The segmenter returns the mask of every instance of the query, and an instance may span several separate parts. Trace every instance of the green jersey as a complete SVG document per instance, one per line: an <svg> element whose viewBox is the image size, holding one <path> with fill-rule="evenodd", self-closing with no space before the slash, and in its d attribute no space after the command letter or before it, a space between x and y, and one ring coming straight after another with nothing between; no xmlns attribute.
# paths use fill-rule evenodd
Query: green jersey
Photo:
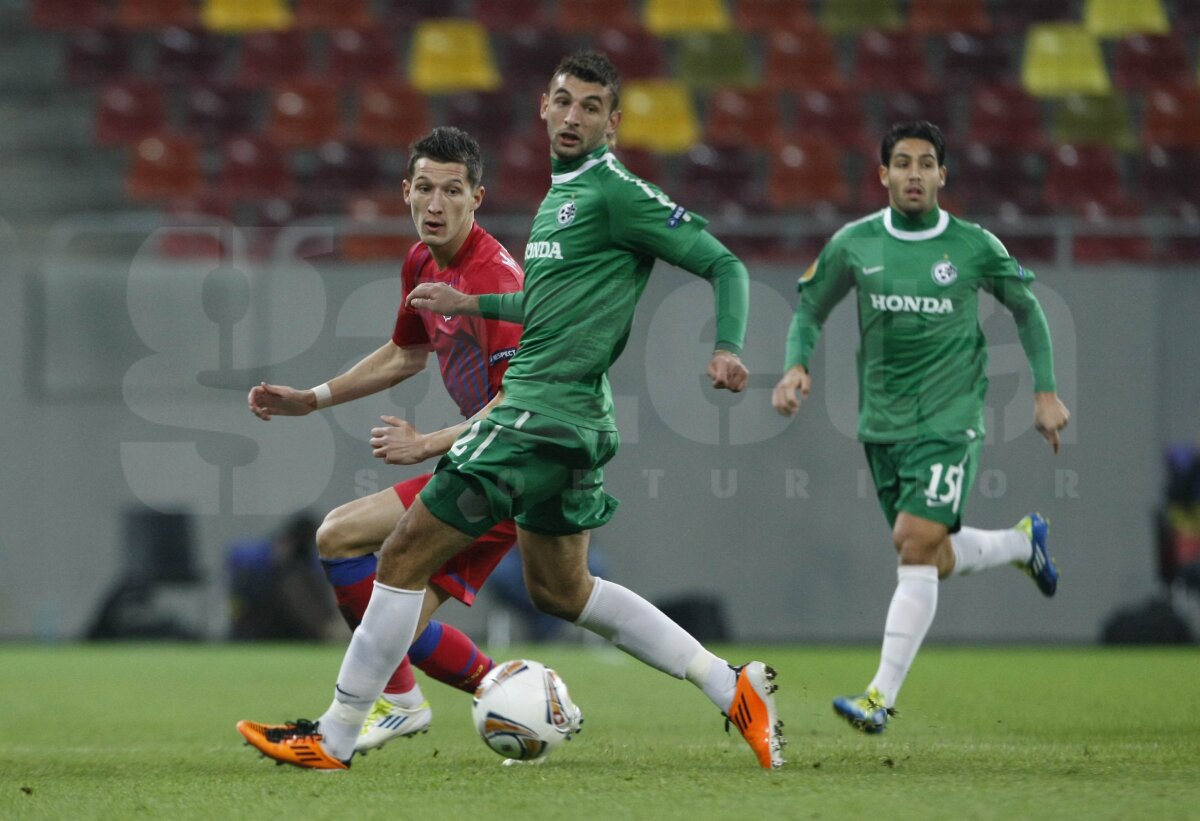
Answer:
<svg viewBox="0 0 1200 821"><path fill-rule="evenodd" d="M856 289L860 339L857 361L859 389L859 438L865 442L890 443L933 438L956 442L983 436L983 403L987 388L987 350L977 311L979 289L990 292L1014 314L1023 348L1032 366L1036 392L1055 390L1050 337L1043 312L1029 286L1035 277L1015 260L989 231L937 209L913 219L890 207L844 226L800 279L800 298L789 334L786 366L807 365L829 312L852 288Z"/></svg>
<svg viewBox="0 0 1200 821"><path fill-rule="evenodd" d="M675 204L661 190L630 173L605 146L569 163L553 157L551 186L534 219L525 254L525 289L521 296L481 297L483 315L524 321L519 351L510 362L504 378L505 403L595 430L616 430L607 372L626 344L636 306L657 257L713 279L728 279L733 288L718 287L718 347L739 353L744 336L747 281L744 267L715 240L702 241L707 220ZM732 259L736 271L720 264ZM740 298L727 297L740 289Z"/></svg>

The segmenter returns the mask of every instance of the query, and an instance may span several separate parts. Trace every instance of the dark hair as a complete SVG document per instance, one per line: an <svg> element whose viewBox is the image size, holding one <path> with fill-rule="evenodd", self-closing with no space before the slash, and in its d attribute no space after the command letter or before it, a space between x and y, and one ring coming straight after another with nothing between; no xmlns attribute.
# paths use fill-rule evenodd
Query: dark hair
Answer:
<svg viewBox="0 0 1200 821"><path fill-rule="evenodd" d="M620 94L620 75L616 68L605 54L595 51L580 51L563 58L553 72L551 80L564 73L586 82L599 84L608 88L612 95L611 112L618 109Z"/></svg>
<svg viewBox="0 0 1200 821"><path fill-rule="evenodd" d="M884 138L881 147L881 158L883 166L888 166L895 146L899 141L909 138L921 139L930 142L934 147L939 167L945 165L945 138L938 126L928 121L915 121L899 122L892 126Z"/></svg>
<svg viewBox="0 0 1200 821"><path fill-rule="evenodd" d="M480 147L476 140L463 130L453 127L438 127L422 138L411 144L409 150L408 177L413 177L417 160L424 158L443 163L461 163L466 167L468 184L473 188L480 183L483 173L483 161Z"/></svg>

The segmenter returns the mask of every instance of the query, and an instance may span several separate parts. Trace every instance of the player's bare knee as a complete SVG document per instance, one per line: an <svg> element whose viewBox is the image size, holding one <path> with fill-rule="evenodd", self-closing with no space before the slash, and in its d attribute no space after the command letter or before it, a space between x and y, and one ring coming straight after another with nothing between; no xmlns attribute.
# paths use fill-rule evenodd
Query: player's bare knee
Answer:
<svg viewBox="0 0 1200 821"><path fill-rule="evenodd" d="M558 586L552 586L536 583L530 584L527 580L527 587L531 602L540 612L570 621L577 619L586 605L586 597L581 598L575 591Z"/></svg>
<svg viewBox="0 0 1200 821"><path fill-rule="evenodd" d="M343 517L339 516L337 510L329 513L318 528L316 535L316 543L318 552L321 557L327 559L347 558L350 554L348 542L343 524Z"/></svg>

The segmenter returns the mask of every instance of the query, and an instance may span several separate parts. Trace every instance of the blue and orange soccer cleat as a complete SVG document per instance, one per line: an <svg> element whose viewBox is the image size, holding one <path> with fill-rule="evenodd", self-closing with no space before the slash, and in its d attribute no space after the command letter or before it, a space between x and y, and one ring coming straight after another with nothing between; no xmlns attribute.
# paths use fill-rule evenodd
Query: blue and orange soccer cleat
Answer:
<svg viewBox="0 0 1200 821"><path fill-rule="evenodd" d="M1024 563L1018 562L1014 564L1034 580L1040 592L1048 598L1055 595L1059 578L1059 574L1056 564L1049 554L1047 546L1049 523L1043 516L1035 512L1024 517L1014 528L1025 534L1030 541L1032 550L1030 560Z"/></svg>

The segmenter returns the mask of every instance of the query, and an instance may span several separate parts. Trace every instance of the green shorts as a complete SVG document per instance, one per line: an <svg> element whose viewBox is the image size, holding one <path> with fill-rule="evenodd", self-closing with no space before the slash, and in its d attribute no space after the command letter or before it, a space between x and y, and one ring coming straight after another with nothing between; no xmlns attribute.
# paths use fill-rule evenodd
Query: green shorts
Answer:
<svg viewBox="0 0 1200 821"><path fill-rule="evenodd" d="M602 466L615 455L620 441L617 432L586 429L541 414L502 404L463 433L440 461L430 482L420 493L421 500L434 516L464 533L477 538L501 520L514 519L521 528L549 535L567 535L597 528L610 520L619 502L604 492Z"/></svg>
<svg viewBox="0 0 1200 821"><path fill-rule="evenodd" d="M957 532L961 526L963 504L976 478L982 441L977 439L965 442L952 442L944 440L922 440L890 444L865 443L865 450L879 501L890 527L894 527L897 516L902 512L944 524L953 532Z"/></svg>

